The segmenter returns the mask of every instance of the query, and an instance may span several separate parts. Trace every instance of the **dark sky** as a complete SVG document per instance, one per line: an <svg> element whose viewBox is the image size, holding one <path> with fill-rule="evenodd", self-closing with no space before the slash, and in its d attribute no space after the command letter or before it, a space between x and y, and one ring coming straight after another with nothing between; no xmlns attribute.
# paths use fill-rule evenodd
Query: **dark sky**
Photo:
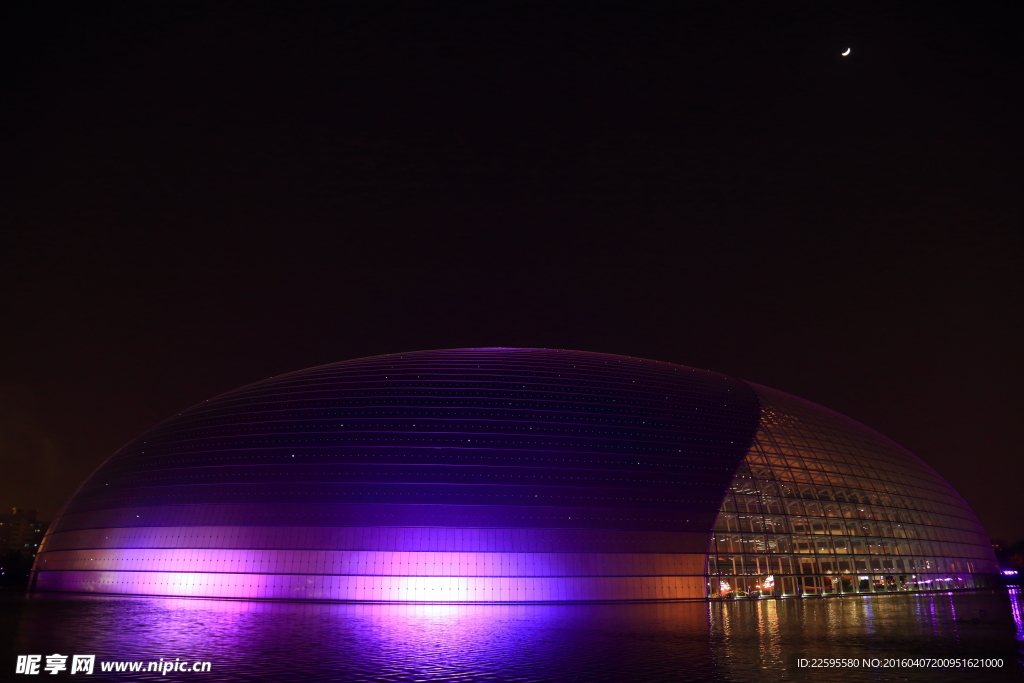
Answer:
<svg viewBox="0 0 1024 683"><path fill-rule="evenodd" d="M1024 538L1021 363L1022 146L1022 4L1013 2L915 3L310 2L9 3L3 17L0 329L0 505L36 507L50 517L86 475L127 440L166 417L215 394L285 371L379 353L466 346L536 346L612 352L712 369L797 394L861 420L921 455L962 492L994 537Z"/></svg>

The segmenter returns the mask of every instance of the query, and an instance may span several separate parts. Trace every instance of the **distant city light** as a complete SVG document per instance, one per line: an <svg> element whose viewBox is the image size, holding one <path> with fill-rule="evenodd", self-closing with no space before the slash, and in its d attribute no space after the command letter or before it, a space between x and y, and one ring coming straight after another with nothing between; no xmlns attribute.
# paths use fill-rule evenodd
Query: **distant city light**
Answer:
<svg viewBox="0 0 1024 683"><path fill-rule="evenodd" d="M1018 570L1002 570L1002 574L1006 576L1014 576L1018 574Z"/></svg>

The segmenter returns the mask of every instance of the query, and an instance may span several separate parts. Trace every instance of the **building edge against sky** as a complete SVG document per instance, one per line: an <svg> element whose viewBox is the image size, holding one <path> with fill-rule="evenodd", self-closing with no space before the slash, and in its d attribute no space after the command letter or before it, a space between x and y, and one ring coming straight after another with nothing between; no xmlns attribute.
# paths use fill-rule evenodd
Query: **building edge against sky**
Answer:
<svg viewBox="0 0 1024 683"><path fill-rule="evenodd" d="M985 532L963 499L931 468L901 447L859 423L793 396L707 371L637 358L571 351L491 348L393 354L336 363L271 378L207 400L153 428L118 451L85 482L53 523L35 560L33 590L180 596L377 601L502 602L695 599L951 590L995 585L996 561Z"/></svg>

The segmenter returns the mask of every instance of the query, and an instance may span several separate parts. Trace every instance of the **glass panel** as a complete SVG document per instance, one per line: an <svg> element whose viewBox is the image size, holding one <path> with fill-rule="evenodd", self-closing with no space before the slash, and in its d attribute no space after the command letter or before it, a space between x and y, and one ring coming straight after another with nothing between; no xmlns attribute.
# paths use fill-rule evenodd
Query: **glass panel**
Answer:
<svg viewBox="0 0 1024 683"><path fill-rule="evenodd" d="M951 487L921 461L878 434L846 418L785 394L756 387L763 406L762 422L744 465L739 469L716 522L712 551L722 553L708 567L729 584L733 596L738 589L754 595L825 595L949 589L984 584L972 575L996 574L997 568L985 534L974 516ZM719 595L721 588L714 575L709 582L711 596Z"/></svg>

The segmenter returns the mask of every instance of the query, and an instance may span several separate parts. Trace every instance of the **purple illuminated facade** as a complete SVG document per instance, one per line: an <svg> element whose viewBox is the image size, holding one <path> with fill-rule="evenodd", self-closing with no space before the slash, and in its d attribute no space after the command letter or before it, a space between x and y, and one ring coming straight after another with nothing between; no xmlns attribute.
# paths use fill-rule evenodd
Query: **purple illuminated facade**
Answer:
<svg viewBox="0 0 1024 683"><path fill-rule="evenodd" d="M785 394L707 371L641 359L569 351L495 348L395 354L332 364L267 379L204 402L155 427L120 450L86 481L50 528L36 559L34 590L184 596L372 601L513 602L681 599L967 588L982 584L998 570L986 536L966 504L932 469L898 446L851 420Z"/></svg>

